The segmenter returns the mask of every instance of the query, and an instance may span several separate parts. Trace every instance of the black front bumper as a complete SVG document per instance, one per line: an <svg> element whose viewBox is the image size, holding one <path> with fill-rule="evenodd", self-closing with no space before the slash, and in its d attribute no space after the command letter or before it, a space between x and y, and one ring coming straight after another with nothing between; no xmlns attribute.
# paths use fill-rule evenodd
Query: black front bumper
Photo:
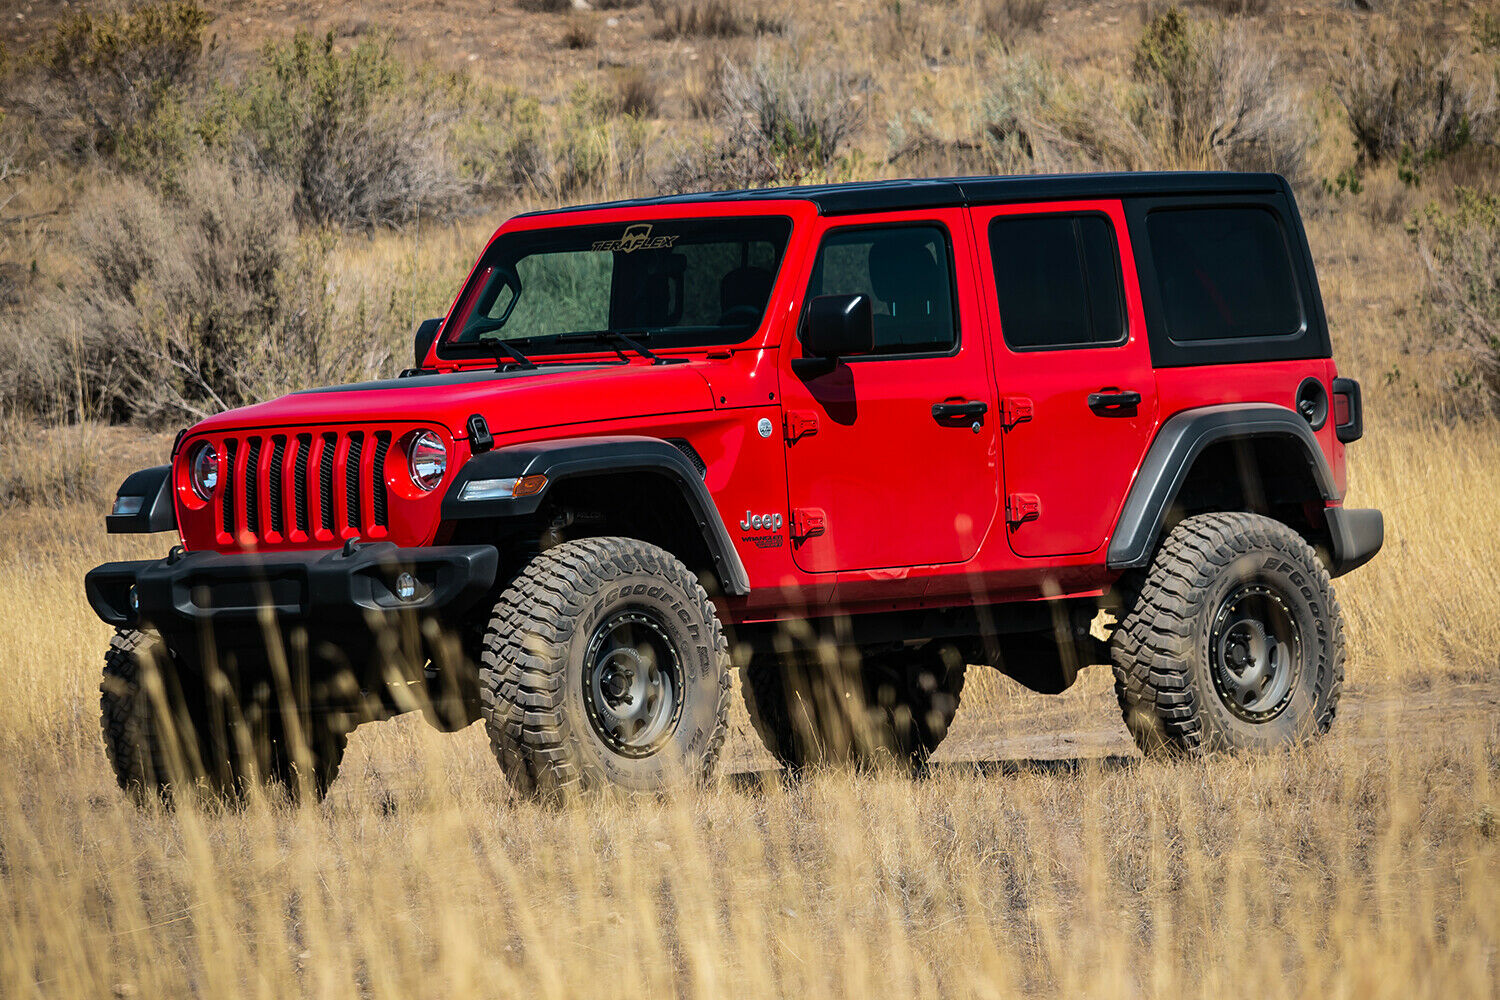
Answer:
<svg viewBox="0 0 1500 1000"><path fill-rule="evenodd" d="M447 617L462 614L493 587L498 567L498 550L488 545L401 548L387 541L353 546L345 550L266 554L181 553L179 549L163 560L107 563L90 571L84 580L90 605L105 623L119 627L146 627L175 633L204 626L257 627L269 623L317 626L320 630L350 628L379 622L394 614L410 612ZM410 574L412 595L403 601L396 587L403 574Z"/></svg>

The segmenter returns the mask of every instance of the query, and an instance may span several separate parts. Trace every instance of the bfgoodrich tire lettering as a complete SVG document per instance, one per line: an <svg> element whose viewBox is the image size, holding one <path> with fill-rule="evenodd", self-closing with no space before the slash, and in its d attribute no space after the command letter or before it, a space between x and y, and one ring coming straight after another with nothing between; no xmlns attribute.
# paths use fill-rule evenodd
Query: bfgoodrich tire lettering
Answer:
<svg viewBox="0 0 1500 1000"><path fill-rule="evenodd" d="M481 658L481 696L487 731L504 773L522 792L549 795L608 787L644 792L712 776L726 735L730 680L727 643L706 593L691 572L669 552L632 538L604 537L570 541L539 554L511 584L494 609ZM668 709L659 714L645 707L653 692ZM600 630L626 629L608 645L601 641ZM611 663L631 675L626 681L606 675ZM590 701L612 691L624 701ZM645 674L658 674L655 688ZM611 662L609 648L621 653Z"/></svg>
<svg viewBox="0 0 1500 1000"><path fill-rule="evenodd" d="M1118 699L1129 731L1144 751L1196 754L1215 750L1266 749L1305 741L1327 731L1335 717L1343 680L1344 641L1342 615L1326 571L1308 543L1285 524L1249 513L1214 513L1187 518L1171 530L1144 575L1124 581L1128 609L1110 644Z"/></svg>

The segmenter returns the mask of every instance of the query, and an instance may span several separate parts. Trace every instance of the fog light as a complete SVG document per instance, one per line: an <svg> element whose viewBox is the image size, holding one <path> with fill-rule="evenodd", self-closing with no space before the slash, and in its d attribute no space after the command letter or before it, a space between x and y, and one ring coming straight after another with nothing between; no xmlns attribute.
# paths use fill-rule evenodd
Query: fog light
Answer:
<svg viewBox="0 0 1500 1000"><path fill-rule="evenodd" d="M130 608L133 613L139 613L140 598L136 585L131 585L128 590L127 598Z"/></svg>
<svg viewBox="0 0 1500 1000"><path fill-rule="evenodd" d="M403 601L412 601L416 596L416 581L410 573L403 572L397 578L395 586L396 597Z"/></svg>

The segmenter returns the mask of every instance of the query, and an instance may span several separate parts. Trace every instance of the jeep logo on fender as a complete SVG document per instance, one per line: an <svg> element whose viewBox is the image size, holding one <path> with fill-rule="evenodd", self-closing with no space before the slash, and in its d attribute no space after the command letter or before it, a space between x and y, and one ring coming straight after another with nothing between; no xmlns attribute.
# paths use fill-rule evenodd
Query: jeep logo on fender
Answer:
<svg viewBox="0 0 1500 1000"><path fill-rule="evenodd" d="M642 249L649 250L671 248L679 238L676 234L668 236L664 235L652 236L653 226L644 222L627 226L619 239L598 241L591 246L594 252L618 252L629 254Z"/></svg>
<svg viewBox="0 0 1500 1000"><path fill-rule="evenodd" d="M783 524L782 514L752 514L748 509L740 525L741 529L746 531L763 529L780 530Z"/></svg>

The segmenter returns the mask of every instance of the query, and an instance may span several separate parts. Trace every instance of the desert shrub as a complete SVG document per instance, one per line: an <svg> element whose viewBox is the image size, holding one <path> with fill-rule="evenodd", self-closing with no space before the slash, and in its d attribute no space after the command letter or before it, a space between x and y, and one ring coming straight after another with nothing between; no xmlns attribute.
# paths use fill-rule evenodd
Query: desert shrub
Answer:
<svg viewBox="0 0 1500 1000"><path fill-rule="evenodd" d="M1500 11L1494 11L1475 9L1471 14L1470 26L1476 50L1482 53L1500 50Z"/></svg>
<svg viewBox="0 0 1500 1000"><path fill-rule="evenodd" d="M712 120L719 116L723 109L723 86L724 58L717 57L707 60L691 63L683 75L682 82L683 99L689 114L696 118Z"/></svg>
<svg viewBox="0 0 1500 1000"><path fill-rule="evenodd" d="M616 80L617 106L622 114L642 118L654 117L659 110L660 100L656 81L641 67L630 67L619 74Z"/></svg>
<svg viewBox="0 0 1500 1000"><path fill-rule="evenodd" d="M1147 23L1133 53L1132 70L1136 91L1129 103L1131 118L1146 139L1156 165L1182 169L1268 170L1282 174L1295 183L1303 179L1312 126L1301 108L1299 94L1284 82L1285 76L1273 54L1254 43L1241 26L1189 20L1177 8L1170 8Z"/></svg>
<svg viewBox="0 0 1500 1000"><path fill-rule="evenodd" d="M581 18L572 18L569 23L564 33L560 43L562 47L572 50L580 50L593 47L596 42L596 31L591 23Z"/></svg>
<svg viewBox="0 0 1500 1000"><path fill-rule="evenodd" d="M1436 326L1472 359L1473 375L1460 372L1456 380L1462 389L1477 375L1478 387L1493 405L1500 404L1500 197L1461 186L1455 189L1456 206L1450 211L1432 205L1414 226L1418 248L1428 276L1428 304Z"/></svg>
<svg viewBox="0 0 1500 1000"><path fill-rule="evenodd" d="M782 30L782 22L759 10L744 15L731 0L651 0L652 11L660 23L655 34L658 39L669 39L690 37L711 38L732 38L737 36L776 33Z"/></svg>
<svg viewBox="0 0 1500 1000"><path fill-rule="evenodd" d="M78 269L22 315L8 317L0 336L0 363L18 375L0 390L0 405L49 417L95 415L106 419L155 422L201 416L312 383L346 380L380 368L389 357L390 339L350 336L335 325L327 268L331 237L327 229L300 236L294 219L290 186L274 177L200 158L184 166L177 187L165 194L130 176L108 180L84 196L88 207L75 216L73 240Z"/></svg>
<svg viewBox="0 0 1500 1000"><path fill-rule="evenodd" d="M999 173L1017 173L1139 169L1146 164L1142 137L1108 96L1057 74L1048 63L1028 54L1004 61L982 104L985 153Z"/></svg>
<svg viewBox="0 0 1500 1000"><path fill-rule="evenodd" d="M810 66L785 58L759 55L747 66L725 61L720 87L722 141L698 160L701 184L740 187L828 178L846 158L846 145L865 119L864 97L869 82L829 66Z"/></svg>
<svg viewBox="0 0 1500 1000"><path fill-rule="evenodd" d="M572 0L517 0L517 5L520 9L534 13L563 13L573 9Z"/></svg>
<svg viewBox="0 0 1500 1000"><path fill-rule="evenodd" d="M49 35L14 68L6 86L11 100L35 126L33 133L46 150L78 160L125 157L132 167L180 159L191 141L188 121L180 106L190 90L204 79L206 60L216 41L204 37L213 16L195 0L166 0L140 5L132 10L112 9L98 14L82 11L63 17Z"/></svg>
<svg viewBox="0 0 1500 1000"><path fill-rule="evenodd" d="M1400 37L1393 31L1372 34L1345 49L1332 65L1332 86L1345 112L1361 160L1367 162L1397 161L1412 180L1423 166L1449 156L1477 141L1493 142L1500 120L1494 79L1466 69L1455 50L1445 50L1423 35Z"/></svg>
<svg viewBox="0 0 1500 1000"><path fill-rule="evenodd" d="M718 68L717 111L713 120L716 133L677 155L663 180L668 187L706 189L741 188L826 179L849 166L845 146L865 117L864 95L869 81L828 66L810 67L786 58L758 54L747 67L726 59Z"/></svg>
<svg viewBox="0 0 1500 1000"><path fill-rule="evenodd" d="M1271 7L1271 0L1195 0L1196 4L1220 16L1226 17L1245 16L1257 16L1265 14Z"/></svg>
<svg viewBox="0 0 1500 1000"><path fill-rule="evenodd" d="M980 28L987 34L1004 39L1012 39L1028 31L1035 32L1041 30L1049 11L1049 0L984 0L980 8Z"/></svg>
<svg viewBox="0 0 1500 1000"><path fill-rule="evenodd" d="M583 190L600 190L612 183L628 184L642 175L644 170L647 130L641 118L631 114L621 114L617 96L579 83L572 91L558 118L553 146L554 182L556 193L564 196Z"/></svg>
<svg viewBox="0 0 1500 1000"><path fill-rule="evenodd" d="M464 100L465 112L455 126L454 139L461 175L481 192L492 196L510 194L525 190L545 190L551 186L552 168L545 123L540 103L512 88L498 89L474 86L467 90Z"/></svg>
<svg viewBox="0 0 1500 1000"><path fill-rule="evenodd" d="M335 50L332 33L319 40L301 31L290 42L264 48L261 65L239 95L242 119L255 161L294 187L298 215L315 223L349 227L404 224L417 216L448 218L464 208L468 186L452 148L453 127L460 117L462 80L409 69L391 52L389 40L365 37L345 55Z"/></svg>

